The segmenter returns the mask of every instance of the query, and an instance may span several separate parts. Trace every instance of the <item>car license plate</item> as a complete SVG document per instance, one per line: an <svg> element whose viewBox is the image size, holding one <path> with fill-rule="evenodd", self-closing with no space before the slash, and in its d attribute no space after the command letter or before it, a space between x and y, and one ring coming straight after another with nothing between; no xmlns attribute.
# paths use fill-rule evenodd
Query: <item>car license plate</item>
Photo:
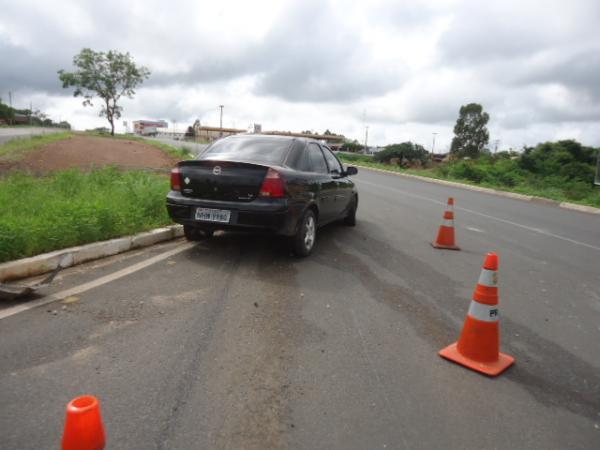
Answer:
<svg viewBox="0 0 600 450"><path fill-rule="evenodd" d="M196 208L195 219L201 221L217 222L222 223L229 223L231 211L227 210L214 209L204 208Z"/></svg>

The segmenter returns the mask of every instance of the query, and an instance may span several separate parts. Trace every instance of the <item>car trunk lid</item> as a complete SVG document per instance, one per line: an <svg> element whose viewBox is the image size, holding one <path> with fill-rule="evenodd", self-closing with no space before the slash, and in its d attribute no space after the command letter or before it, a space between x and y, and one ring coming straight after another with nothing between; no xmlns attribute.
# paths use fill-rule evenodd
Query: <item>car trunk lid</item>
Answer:
<svg viewBox="0 0 600 450"><path fill-rule="evenodd" d="M181 161L178 166L181 174L181 191L183 196L201 199L224 201L251 201L257 198L269 166L240 162L209 160Z"/></svg>

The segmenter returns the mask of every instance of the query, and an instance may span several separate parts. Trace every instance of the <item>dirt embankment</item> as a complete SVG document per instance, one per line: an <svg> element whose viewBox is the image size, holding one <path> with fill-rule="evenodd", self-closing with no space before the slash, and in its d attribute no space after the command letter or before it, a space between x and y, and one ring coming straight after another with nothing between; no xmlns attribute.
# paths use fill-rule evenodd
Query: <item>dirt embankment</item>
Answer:
<svg viewBox="0 0 600 450"><path fill-rule="evenodd" d="M134 169L169 169L178 161L157 148L145 143L125 140L85 136L76 136L69 139L50 144L40 149L26 153L23 157L16 160L9 158L0 158L0 173L10 171L22 171L40 174L75 168L86 170L111 165Z"/></svg>

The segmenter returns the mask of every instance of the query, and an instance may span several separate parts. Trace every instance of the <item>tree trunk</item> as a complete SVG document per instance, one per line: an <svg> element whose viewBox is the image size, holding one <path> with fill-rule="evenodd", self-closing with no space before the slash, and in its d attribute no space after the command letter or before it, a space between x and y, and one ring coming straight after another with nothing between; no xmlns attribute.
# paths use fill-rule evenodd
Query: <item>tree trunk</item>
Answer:
<svg viewBox="0 0 600 450"><path fill-rule="evenodd" d="M114 109L111 109L110 104L109 98L105 98L106 108L106 117L109 122L111 126L111 136L114 136Z"/></svg>

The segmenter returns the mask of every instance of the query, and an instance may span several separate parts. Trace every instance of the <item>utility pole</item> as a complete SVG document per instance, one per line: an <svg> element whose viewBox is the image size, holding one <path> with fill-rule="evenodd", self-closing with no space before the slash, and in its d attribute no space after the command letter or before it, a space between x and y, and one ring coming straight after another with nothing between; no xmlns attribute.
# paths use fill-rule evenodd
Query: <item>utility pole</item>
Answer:
<svg viewBox="0 0 600 450"><path fill-rule="evenodd" d="M219 105L220 109L220 137L224 136L223 135L223 111L224 105Z"/></svg>
<svg viewBox="0 0 600 450"><path fill-rule="evenodd" d="M11 109L12 107L12 93L13 92L9 91L9 105ZM13 125L13 121L11 118L10 123L10 125Z"/></svg>
<svg viewBox="0 0 600 450"><path fill-rule="evenodd" d="M368 143L368 132L369 126L365 126L365 139L364 150L366 155L368 152L367 141Z"/></svg>
<svg viewBox="0 0 600 450"><path fill-rule="evenodd" d="M501 140L497 139L495 140L494 141L494 154L498 152L498 149L500 141Z"/></svg>
<svg viewBox="0 0 600 450"><path fill-rule="evenodd" d="M432 143L432 152L431 150L432 156L432 160L435 153L435 143L436 135L438 134L437 132L433 132L432 135L433 138Z"/></svg>

